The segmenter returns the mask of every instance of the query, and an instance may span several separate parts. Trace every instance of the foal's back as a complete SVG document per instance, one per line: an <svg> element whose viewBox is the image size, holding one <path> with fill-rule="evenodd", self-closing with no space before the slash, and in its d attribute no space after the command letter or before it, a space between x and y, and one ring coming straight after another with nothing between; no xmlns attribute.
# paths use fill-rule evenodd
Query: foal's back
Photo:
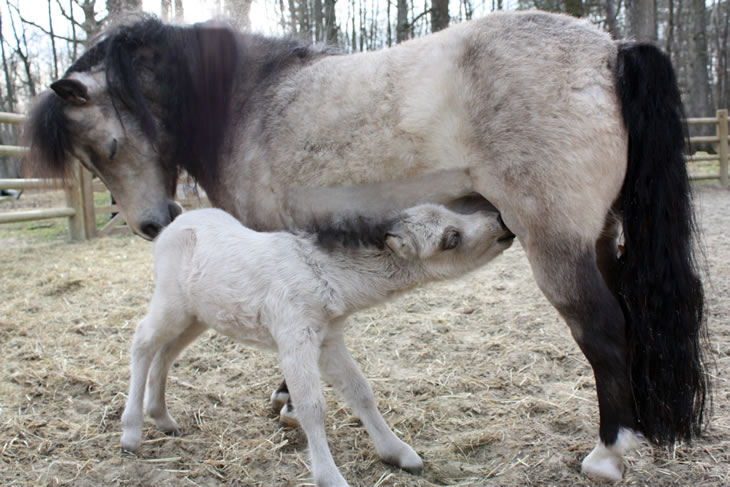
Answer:
<svg viewBox="0 0 730 487"><path fill-rule="evenodd" d="M189 212L179 217L162 232L155 245L156 277L157 281L155 294L167 300L174 300L199 322L237 340L263 347L276 347L271 335L271 321L267 320L271 309L279 307L281 302L288 302L286 294L291 289L304 290L310 280L308 267L297 257L297 247L302 243L293 235L285 232L267 233L256 232L245 227L229 214L217 209L206 209Z"/></svg>

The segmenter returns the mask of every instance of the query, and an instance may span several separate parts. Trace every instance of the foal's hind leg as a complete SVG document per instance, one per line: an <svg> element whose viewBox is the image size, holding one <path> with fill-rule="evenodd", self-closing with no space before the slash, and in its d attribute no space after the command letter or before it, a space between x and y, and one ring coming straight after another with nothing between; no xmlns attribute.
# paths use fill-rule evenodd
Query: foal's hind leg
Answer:
<svg viewBox="0 0 730 487"><path fill-rule="evenodd" d="M578 239L572 240L563 235L558 238L546 239L528 248L528 256L538 283L545 295L566 320L576 341L593 368L599 405L600 419L600 443L584 461L582 466L584 473L612 480L620 480L624 471L623 456L634 444L633 430L636 426L632 402L625 333L625 320L619 303L598 269L595 245L582 244ZM605 242L600 244L601 252L607 251Z"/></svg>
<svg viewBox="0 0 730 487"><path fill-rule="evenodd" d="M388 426L376 406L375 400L371 387L347 349L340 326L334 325L323 342L320 366L324 379L332 384L337 391L353 409L355 414L360 418L373 441L378 455L384 462L395 465L412 473L419 473L423 468L423 462L419 455L407 444L398 438Z"/></svg>
<svg viewBox="0 0 730 487"><path fill-rule="evenodd" d="M143 413L143 404L147 379L150 367L154 357L165 345L179 336L191 324L189 319L180 311L168 307L161 303L159 296L155 296L150 307L150 312L138 325L135 332L130 353L130 384L126 407L122 416L122 422L123 432L121 442L122 449L133 452L137 450L141 444L142 439Z"/></svg>
<svg viewBox="0 0 730 487"><path fill-rule="evenodd" d="M144 409L155 422L158 429L166 433L176 435L180 434L179 428L176 422L170 415L167 408L165 398L165 391L169 368L182 350L195 340L207 327L194 320L191 325L180 335L160 348L153 359L148 377L144 400Z"/></svg>

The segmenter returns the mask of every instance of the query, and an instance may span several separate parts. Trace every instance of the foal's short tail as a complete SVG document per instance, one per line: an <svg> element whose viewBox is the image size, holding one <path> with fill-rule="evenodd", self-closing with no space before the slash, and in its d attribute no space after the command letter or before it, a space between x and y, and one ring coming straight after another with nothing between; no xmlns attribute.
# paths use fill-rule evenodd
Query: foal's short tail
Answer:
<svg viewBox="0 0 730 487"><path fill-rule="evenodd" d="M655 46L643 44L626 44L619 47L617 69L617 88L622 107L623 118L628 134L628 167L621 193L625 247L619 262L620 295L626 319L630 369L638 426L647 439L658 445L671 445L677 440L690 440L700 433L707 418L706 407L709 401L710 386L703 359L702 344L707 332L703 315L704 294L694 254L697 237L690 186L683 154L685 135L683 129L683 111L678 87L670 60Z"/></svg>

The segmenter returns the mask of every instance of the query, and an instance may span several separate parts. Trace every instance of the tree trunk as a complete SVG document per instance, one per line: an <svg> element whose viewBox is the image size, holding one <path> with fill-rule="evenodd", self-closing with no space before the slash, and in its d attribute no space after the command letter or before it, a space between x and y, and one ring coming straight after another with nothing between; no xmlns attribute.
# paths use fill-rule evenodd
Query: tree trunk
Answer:
<svg viewBox="0 0 730 487"><path fill-rule="evenodd" d="M233 21L236 26L242 29L246 29L250 27L249 15L251 6L253 0L226 0L224 4L224 13L226 17ZM176 0L176 3L182 1L180 0Z"/></svg>
<svg viewBox="0 0 730 487"><path fill-rule="evenodd" d="M54 79L59 79L58 70L58 60L56 44L56 37L54 32L52 11L51 8L51 0L48 0L48 11L49 31L49 35L51 43L53 62L53 75Z"/></svg>
<svg viewBox="0 0 730 487"><path fill-rule="evenodd" d="M106 0L107 10L109 13L109 17L112 19L118 18L122 14L127 12L142 11L142 0Z"/></svg>
<svg viewBox="0 0 730 487"><path fill-rule="evenodd" d="M703 117L714 115L708 71L709 67L709 61L707 39L706 10L704 0L691 0L690 5L691 23L691 30L689 60L689 81L687 102L688 116Z"/></svg>
<svg viewBox="0 0 730 487"><path fill-rule="evenodd" d="M431 7L431 22L432 32L436 32L445 28L448 27L450 19L449 8L449 0L432 0Z"/></svg>
<svg viewBox="0 0 730 487"><path fill-rule="evenodd" d="M184 20L184 9L182 0L175 0L174 4L175 8L174 18L176 22L182 23Z"/></svg>
<svg viewBox="0 0 730 487"><path fill-rule="evenodd" d="M325 34L324 43L333 44L337 43L338 32L338 28L336 20L336 15L335 6L336 0L324 0L325 18L324 20L325 24Z"/></svg>
<svg viewBox="0 0 730 487"><path fill-rule="evenodd" d="M579 18L584 15L584 8L582 0L564 0L564 12L574 17Z"/></svg>
<svg viewBox="0 0 730 487"><path fill-rule="evenodd" d="M606 20L606 29L611 35L613 39L619 39L616 18L616 9L615 0L605 0L604 5ZM672 0L669 0L671 4Z"/></svg>
<svg viewBox="0 0 730 487"><path fill-rule="evenodd" d="M409 37L408 8L408 4L407 0L397 0L397 13L396 36L396 42L399 43L404 41L408 39Z"/></svg>
<svg viewBox="0 0 730 487"><path fill-rule="evenodd" d="M161 0L160 8L161 20L164 22L169 22L170 18L171 2L171 0Z"/></svg>
<svg viewBox="0 0 730 487"><path fill-rule="evenodd" d="M653 42L657 40L656 16L656 9L655 0L626 0L626 37L637 41L648 42Z"/></svg>
<svg viewBox="0 0 730 487"><path fill-rule="evenodd" d="M313 0L313 20L314 34L316 42L322 42L325 38L323 9L322 0Z"/></svg>

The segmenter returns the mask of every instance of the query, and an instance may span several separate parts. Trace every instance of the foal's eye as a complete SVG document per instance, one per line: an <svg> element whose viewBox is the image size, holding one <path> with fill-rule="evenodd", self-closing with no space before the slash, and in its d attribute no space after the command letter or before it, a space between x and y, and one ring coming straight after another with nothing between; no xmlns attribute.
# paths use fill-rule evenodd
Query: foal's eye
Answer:
<svg viewBox="0 0 730 487"><path fill-rule="evenodd" d="M462 238L460 233L457 229L453 228L447 228L442 237L441 244L441 250L449 250L454 249L460 245Z"/></svg>
<svg viewBox="0 0 730 487"><path fill-rule="evenodd" d="M110 150L108 157L109 161L113 159L117 152L117 148L118 144L116 138L114 138L111 145Z"/></svg>

